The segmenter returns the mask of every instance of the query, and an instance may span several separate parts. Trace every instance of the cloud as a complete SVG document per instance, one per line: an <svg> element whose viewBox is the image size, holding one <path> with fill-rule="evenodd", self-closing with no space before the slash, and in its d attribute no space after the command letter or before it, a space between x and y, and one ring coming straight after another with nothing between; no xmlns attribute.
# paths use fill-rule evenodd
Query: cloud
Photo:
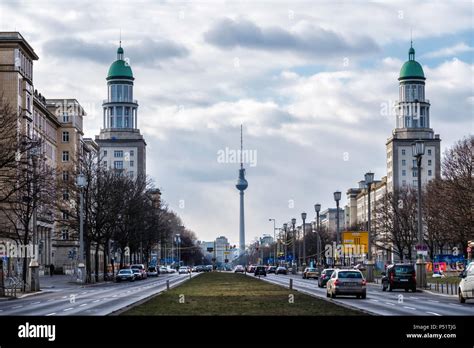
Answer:
<svg viewBox="0 0 474 348"><path fill-rule="evenodd" d="M455 45L447 47L445 47L435 51L432 51L422 55L422 57L430 58L447 57L454 56L460 53L469 52L473 51L474 49L473 47L467 45L463 42L462 42Z"/></svg>
<svg viewBox="0 0 474 348"><path fill-rule="evenodd" d="M245 19L235 20L226 18L215 23L208 31L204 33L204 37L207 42L222 49L240 47L258 50L287 51L293 52L296 54L305 54L313 56L326 57L331 57L352 54L350 55L370 54L378 51L379 47L370 37L366 36L359 37L351 36L350 40L345 38L331 30L326 30L320 27L316 27L312 25L302 24L293 31L289 31L276 26L261 28L251 21Z"/></svg>
<svg viewBox="0 0 474 348"><path fill-rule="evenodd" d="M112 45L108 43L95 43L75 38L55 38L44 43L44 50L47 55L65 59L88 60L102 64L112 62L116 55L117 45ZM153 40L149 38L145 38L140 40L126 45L124 44L125 57L129 57L131 64L156 65L161 61L173 58L178 58L187 56L189 52L187 48L181 45L168 40Z"/></svg>

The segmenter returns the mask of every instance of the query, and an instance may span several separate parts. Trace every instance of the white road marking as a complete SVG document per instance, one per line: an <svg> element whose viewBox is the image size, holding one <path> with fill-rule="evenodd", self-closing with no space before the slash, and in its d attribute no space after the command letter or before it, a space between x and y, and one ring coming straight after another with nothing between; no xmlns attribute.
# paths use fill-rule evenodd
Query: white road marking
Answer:
<svg viewBox="0 0 474 348"><path fill-rule="evenodd" d="M38 302L31 303L31 305L39 304L42 302L40 301Z"/></svg>
<svg viewBox="0 0 474 348"><path fill-rule="evenodd" d="M370 301L377 302L379 302L379 300L374 299L370 299Z"/></svg>
<svg viewBox="0 0 474 348"><path fill-rule="evenodd" d="M396 306L395 305L394 303L384 302L387 304L392 306Z"/></svg>
<svg viewBox="0 0 474 348"><path fill-rule="evenodd" d="M15 306L11 308L14 309L15 309L23 307L23 305L18 305L20 306Z"/></svg>
<svg viewBox="0 0 474 348"><path fill-rule="evenodd" d="M112 297L114 298L118 296L119 295L113 295Z"/></svg>
<svg viewBox="0 0 474 348"><path fill-rule="evenodd" d="M442 315L434 312L427 312L425 313L432 314L437 316L441 316Z"/></svg>
<svg viewBox="0 0 474 348"><path fill-rule="evenodd" d="M46 316L51 316L57 314L54 312L52 313L46 314Z"/></svg>
<svg viewBox="0 0 474 348"><path fill-rule="evenodd" d="M79 293L82 294L87 294L88 291L83 291L85 292Z"/></svg>
<svg viewBox="0 0 474 348"><path fill-rule="evenodd" d="M404 307L404 308L414 310L416 310L416 308L405 306Z"/></svg>
<svg viewBox="0 0 474 348"><path fill-rule="evenodd" d="M416 297L409 297L409 299L413 299L416 300L420 298Z"/></svg>
<svg viewBox="0 0 474 348"><path fill-rule="evenodd" d="M67 311L74 309L75 308L71 307L63 310L64 312Z"/></svg>
<svg viewBox="0 0 474 348"><path fill-rule="evenodd" d="M87 305L87 303L83 303L85 304L82 304L78 307L82 307Z"/></svg>
<svg viewBox="0 0 474 348"><path fill-rule="evenodd" d="M93 303L96 303L100 301L100 299L93 301Z"/></svg>
<svg viewBox="0 0 474 348"><path fill-rule="evenodd" d="M54 301L54 299L51 299L46 302L49 302Z"/></svg>
<svg viewBox="0 0 474 348"><path fill-rule="evenodd" d="M61 297L64 299L68 297L66 296Z"/></svg>
<svg viewBox="0 0 474 348"><path fill-rule="evenodd" d="M439 301L435 300L427 300L430 302L439 303Z"/></svg>

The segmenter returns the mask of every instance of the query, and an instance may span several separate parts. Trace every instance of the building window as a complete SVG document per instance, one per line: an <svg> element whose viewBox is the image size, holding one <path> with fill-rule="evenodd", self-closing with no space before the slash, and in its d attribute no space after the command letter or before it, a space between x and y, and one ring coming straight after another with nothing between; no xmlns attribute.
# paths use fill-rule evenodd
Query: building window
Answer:
<svg viewBox="0 0 474 348"><path fill-rule="evenodd" d="M428 151L428 155L431 155L432 154L432 150L430 149L426 150Z"/></svg>
<svg viewBox="0 0 474 348"><path fill-rule="evenodd" d="M133 167L134 165L134 161L130 161L130 167Z"/></svg>
<svg viewBox="0 0 474 348"><path fill-rule="evenodd" d="M62 214L62 218L63 220L67 220L69 219L69 215L68 212L63 211Z"/></svg>
<svg viewBox="0 0 474 348"><path fill-rule="evenodd" d="M432 170L428 170L428 176L432 176Z"/></svg>
<svg viewBox="0 0 474 348"><path fill-rule="evenodd" d="M432 160L428 160L428 166L431 166L432 164Z"/></svg>
<svg viewBox="0 0 474 348"><path fill-rule="evenodd" d="M62 175L63 181L68 181L69 177L68 171L63 171Z"/></svg>
<svg viewBox="0 0 474 348"><path fill-rule="evenodd" d="M114 169L123 169L123 161L114 161Z"/></svg>
<svg viewBox="0 0 474 348"><path fill-rule="evenodd" d="M114 153L114 157L117 158L122 158L123 156L123 151L121 150L115 150Z"/></svg>
<svg viewBox="0 0 474 348"><path fill-rule="evenodd" d="M103 152L103 156L107 156L107 150L104 150Z"/></svg>
<svg viewBox="0 0 474 348"><path fill-rule="evenodd" d="M69 142L69 132L67 131L63 131L62 134L62 142Z"/></svg>
<svg viewBox="0 0 474 348"><path fill-rule="evenodd" d="M129 172L129 176L133 178L134 176L134 171L129 171L128 174Z"/></svg>
<svg viewBox="0 0 474 348"><path fill-rule="evenodd" d="M406 166L406 161L404 158L402 161L402 166Z"/></svg>
<svg viewBox="0 0 474 348"><path fill-rule="evenodd" d="M402 176L406 176L406 170L402 170Z"/></svg>
<svg viewBox="0 0 474 348"><path fill-rule="evenodd" d="M68 190L64 190L63 193L63 199L65 200L69 200L69 194Z"/></svg>
<svg viewBox="0 0 474 348"><path fill-rule="evenodd" d="M63 230L62 228L61 235L61 239L64 240L68 240L69 238L69 236L68 229L64 228Z"/></svg>
<svg viewBox="0 0 474 348"><path fill-rule="evenodd" d="M402 185L405 186L406 186L406 180L402 180Z"/></svg>
<svg viewBox="0 0 474 348"><path fill-rule="evenodd" d="M63 151L62 156L62 161L64 162L68 162L69 160L69 151Z"/></svg>
<svg viewBox="0 0 474 348"><path fill-rule="evenodd" d="M63 119L63 123L69 123L70 118L69 117L68 112L63 112L62 119Z"/></svg>
<svg viewBox="0 0 474 348"><path fill-rule="evenodd" d="M401 153L402 151L402 155L405 155L406 154L406 150L404 149L402 149Z"/></svg>
<svg viewBox="0 0 474 348"><path fill-rule="evenodd" d="M413 177L417 177L417 170L413 170L412 175Z"/></svg>
<svg viewBox="0 0 474 348"><path fill-rule="evenodd" d="M103 161L103 165L106 169L107 167L107 161Z"/></svg>
<svg viewBox="0 0 474 348"><path fill-rule="evenodd" d="M130 150L129 154L130 152L130 156L134 156L134 150Z"/></svg>
<svg viewBox="0 0 474 348"><path fill-rule="evenodd" d="M417 160L413 160L413 167L416 168L417 166Z"/></svg>

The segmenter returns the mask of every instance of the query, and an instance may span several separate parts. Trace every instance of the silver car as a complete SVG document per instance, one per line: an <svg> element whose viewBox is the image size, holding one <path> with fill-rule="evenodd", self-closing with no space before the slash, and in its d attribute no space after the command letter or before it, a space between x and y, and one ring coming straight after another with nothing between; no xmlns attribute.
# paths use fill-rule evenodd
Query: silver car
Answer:
<svg viewBox="0 0 474 348"><path fill-rule="evenodd" d="M327 283L327 297L336 298L337 295L354 295L358 298L366 299L366 281L362 274L359 270L342 270L336 269Z"/></svg>

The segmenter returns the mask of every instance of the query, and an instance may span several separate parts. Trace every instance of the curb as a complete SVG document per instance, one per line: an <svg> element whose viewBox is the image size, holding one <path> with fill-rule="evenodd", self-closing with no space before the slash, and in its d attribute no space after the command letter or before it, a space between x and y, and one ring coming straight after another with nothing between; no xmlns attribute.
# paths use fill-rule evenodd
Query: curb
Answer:
<svg viewBox="0 0 474 348"><path fill-rule="evenodd" d="M433 295L445 297L452 298L457 298L458 296L459 295L454 295L444 294L427 290L423 289L425 290L420 290L421 292L425 292L430 294Z"/></svg>

